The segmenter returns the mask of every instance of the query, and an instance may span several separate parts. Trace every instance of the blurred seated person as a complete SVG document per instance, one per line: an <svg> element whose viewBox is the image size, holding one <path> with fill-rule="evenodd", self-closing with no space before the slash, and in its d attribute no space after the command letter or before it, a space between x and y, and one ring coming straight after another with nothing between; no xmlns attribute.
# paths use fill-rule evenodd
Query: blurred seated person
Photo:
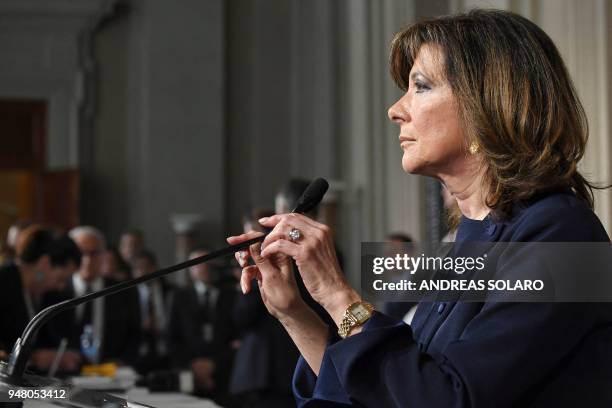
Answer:
<svg viewBox="0 0 612 408"><path fill-rule="evenodd" d="M14 260L15 256L15 246L19 235L23 230L32 225L32 222L28 220L18 220L9 227L7 233L6 240L4 248L2 250L2 263L7 262Z"/></svg>
<svg viewBox="0 0 612 408"><path fill-rule="evenodd" d="M264 227L256 221L264 217L269 217L275 214L275 211L268 208L256 207L245 211L242 222L243 222L243 231L254 231L267 232L272 231ZM283 206L285 203L287 201L283 201ZM286 200L283 196L282 200Z"/></svg>
<svg viewBox="0 0 612 408"><path fill-rule="evenodd" d="M207 262L189 267L192 285L179 290L174 294L170 312L168 334L169 349L173 350L172 357L174 366L181 369L192 369L197 394L215 399L219 403L224 403L226 399L228 380L232 363L232 350L230 345L234 337L234 333L231 315L236 293L233 289L218 288L213 281L213 272ZM209 252L204 249L197 249L190 253L189 260L205 255Z"/></svg>
<svg viewBox="0 0 612 408"><path fill-rule="evenodd" d="M122 282L131 279L131 267L123 258L116 247L110 246L102 255L101 268L100 272L102 277L110 279L118 282Z"/></svg>
<svg viewBox="0 0 612 408"><path fill-rule="evenodd" d="M68 287L68 286L73 274L79 270L81 263L82 256L79 248L73 240L67 235L61 235L56 237L51 247L49 254L53 270L55 271L55 276L56 280L51 290L63 290Z"/></svg>
<svg viewBox="0 0 612 408"><path fill-rule="evenodd" d="M139 372L144 373L153 370L167 368L169 364L167 354L166 335L169 305L169 298L172 292L172 288L163 277L137 285L140 315L141 338L138 350L138 362L135 366ZM158 265L155 255L147 250L142 250L133 256L133 270L134 278L139 278L150 274L158 269Z"/></svg>
<svg viewBox="0 0 612 408"><path fill-rule="evenodd" d="M75 242L67 235L60 235L55 238L49 251L53 281L51 285L44 290L37 303L39 306L37 312L50 305L49 299L49 295L66 289L68 286L73 274L80 268L81 260L81 253ZM59 344L53 333L49 325L45 324L39 330L37 343L39 347L44 348L33 355L33 361L36 367L40 369L45 369L51 366L55 358L56 348ZM72 372L76 370L81 360L81 354L73 351L63 352L63 356L58 367L60 373L65 372ZM61 364L65 358L75 362L74 364Z"/></svg>
<svg viewBox="0 0 612 408"><path fill-rule="evenodd" d="M135 260L136 255L145 249L144 246L144 240L143 235L141 231L136 229L128 229L123 231L120 237L119 242L119 252L124 260L131 266Z"/></svg>
<svg viewBox="0 0 612 408"><path fill-rule="evenodd" d="M15 246L16 256L15 261L4 264L0 269L0 334L0 348L5 355L10 352L16 340L20 337L28 322L41 310L40 301L44 292L61 288L64 284L68 273L80 264L80 253L68 244L63 237L55 240L52 232L38 225L33 225L20 232ZM49 368L55 357L55 350L51 347L52 343L44 327L37 335L31 359L32 369L45 370ZM80 364L81 358L79 354L67 352L63 354L59 364L60 370L72 371Z"/></svg>
<svg viewBox="0 0 612 408"><path fill-rule="evenodd" d="M88 362L95 363L110 361L130 364L136 357L140 335L138 297L134 288L128 290L79 305L56 316L47 323L54 339L58 343L63 337L68 340L68 349L84 353ZM80 267L71 277L64 290L49 293L45 298L47 304L52 304L106 288L118 283L107 278L103 278L100 273L101 256L105 248L105 239L101 232L90 226L80 226L71 230L69 234L81 251L82 259ZM86 338L91 347L83 348L81 340Z"/></svg>
<svg viewBox="0 0 612 408"><path fill-rule="evenodd" d="M410 324L416 310L417 302L393 301L388 301L384 303L383 308L384 313L397 319L402 320L407 324ZM399 232L392 233L387 236L387 241L389 244L390 253L386 256L394 256L397 254L406 253L411 256L412 249L408 253L406 250L406 244L413 243L413 239L409 235ZM403 296L400 292L399 297Z"/></svg>

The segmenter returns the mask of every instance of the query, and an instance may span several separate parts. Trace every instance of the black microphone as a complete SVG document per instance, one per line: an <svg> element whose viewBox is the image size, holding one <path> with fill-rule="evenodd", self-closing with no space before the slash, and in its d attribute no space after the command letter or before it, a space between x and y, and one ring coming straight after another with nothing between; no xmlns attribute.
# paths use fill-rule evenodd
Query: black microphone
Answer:
<svg viewBox="0 0 612 408"><path fill-rule="evenodd" d="M64 301L46 308L33 317L24 330L21 337L17 339L11 353L4 377L7 376L7 382L20 385L23 381L23 376L32 347L33 339L41 326L57 314L92 300L126 290L137 285L160 277L219 257L226 256L247 248L252 244L263 241L266 235L248 240L239 244L233 245L187 261L154 272L150 274L111 286L102 290ZM306 213L315 208L321 201L329 186L326 180L321 177L311 182L298 201L293 213Z"/></svg>
<svg viewBox="0 0 612 408"><path fill-rule="evenodd" d="M311 182L308 186L304 191L301 196L296 206L292 212L301 214L310 212L313 209L319 204L329 187L328 183L324 178L318 178Z"/></svg>

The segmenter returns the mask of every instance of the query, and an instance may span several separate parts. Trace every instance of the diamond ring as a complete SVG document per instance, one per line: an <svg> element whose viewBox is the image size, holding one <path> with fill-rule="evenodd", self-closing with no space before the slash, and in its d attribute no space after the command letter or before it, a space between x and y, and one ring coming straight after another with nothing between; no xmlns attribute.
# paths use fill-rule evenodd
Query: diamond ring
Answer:
<svg viewBox="0 0 612 408"><path fill-rule="evenodd" d="M298 229L294 228L290 230L288 234L289 235L289 239L294 242L299 240L301 237L301 233Z"/></svg>

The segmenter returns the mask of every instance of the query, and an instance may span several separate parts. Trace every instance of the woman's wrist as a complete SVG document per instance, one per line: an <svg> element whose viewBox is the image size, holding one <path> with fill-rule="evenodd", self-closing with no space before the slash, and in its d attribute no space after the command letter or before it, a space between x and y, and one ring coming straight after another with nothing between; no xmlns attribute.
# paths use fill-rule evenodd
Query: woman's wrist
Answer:
<svg viewBox="0 0 612 408"><path fill-rule="evenodd" d="M274 315L281 324L290 323L302 320L306 314L307 315L310 308L309 307L301 297L297 300L291 306L291 307L285 310L281 313L277 312Z"/></svg>
<svg viewBox="0 0 612 408"><path fill-rule="evenodd" d="M300 308L289 314L282 314L278 319L285 329L314 373L318 375L329 336L329 328L311 307L305 303Z"/></svg>
<svg viewBox="0 0 612 408"><path fill-rule="evenodd" d="M347 285L341 289L330 294L327 299L321 302L321 304L331 317L337 326L339 327L343 319L347 307L353 303L361 300L361 296L353 289Z"/></svg>

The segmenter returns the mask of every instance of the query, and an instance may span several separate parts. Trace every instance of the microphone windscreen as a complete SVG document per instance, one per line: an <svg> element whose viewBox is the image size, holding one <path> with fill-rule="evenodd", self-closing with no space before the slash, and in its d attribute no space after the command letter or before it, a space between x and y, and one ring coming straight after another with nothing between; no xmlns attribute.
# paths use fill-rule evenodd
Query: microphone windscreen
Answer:
<svg viewBox="0 0 612 408"><path fill-rule="evenodd" d="M308 186L298 201L297 205L293 211L295 213L306 213L312 210L320 203L322 199L329 187L328 182L322 178L318 178L311 182Z"/></svg>

